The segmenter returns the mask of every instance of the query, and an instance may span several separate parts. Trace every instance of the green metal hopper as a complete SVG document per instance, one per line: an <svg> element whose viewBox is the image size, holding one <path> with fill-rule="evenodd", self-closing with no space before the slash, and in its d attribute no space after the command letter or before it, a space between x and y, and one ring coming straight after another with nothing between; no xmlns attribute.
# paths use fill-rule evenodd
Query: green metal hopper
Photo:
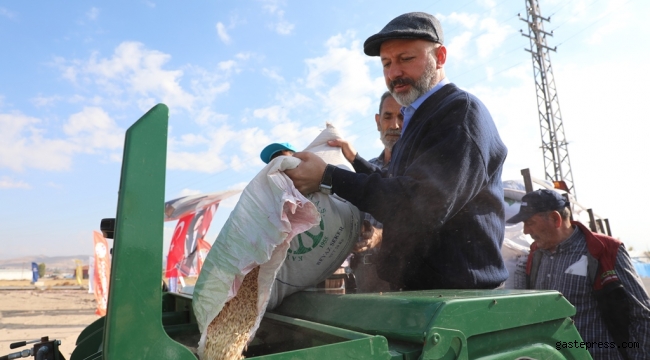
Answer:
<svg viewBox="0 0 650 360"><path fill-rule="evenodd" d="M560 294L554 291L470 290L432 290L432 291L337 295L314 292L301 292L288 297L277 310L266 314L255 337L245 353L247 358L269 360L310 359L591 359L585 349L561 348L556 343L582 341L570 318L575 312L574 307ZM189 295L163 293L161 288L163 219L168 110L165 105L159 103L127 130L116 219L110 287L107 314L87 327L79 336L71 359L143 359L188 360L195 359L194 351L200 335L193 312Z"/></svg>

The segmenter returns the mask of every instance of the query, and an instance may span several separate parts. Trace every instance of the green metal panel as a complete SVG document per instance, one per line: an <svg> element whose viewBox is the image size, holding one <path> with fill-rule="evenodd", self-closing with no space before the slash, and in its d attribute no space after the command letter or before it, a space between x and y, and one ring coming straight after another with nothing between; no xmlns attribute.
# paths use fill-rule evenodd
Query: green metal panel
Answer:
<svg viewBox="0 0 650 360"><path fill-rule="evenodd" d="M388 341L383 337L370 335L295 318L287 317L275 314L267 313L261 325L255 340L249 345L249 349L253 354L246 357L250 359L270 360L309 359L315 360L334 359L378 359L391 360L404 359L399 352L391 352L388 348ZM272 353L266 353L260 356L255 355L254 347L263 347L261 343L267 343L266 349L270 349ZM268 337L262 335L262 339L259 337L260 333L266 333Z"/></svg>
<svg viewBox="0 0 650 360"><path fill-rule="evenodd" d="M71 360L83 359L86 358L87 354L94 354L100 350L103 338L103 333L105 321L105 317L101 317L85 328L80 334L77 339L75 348L71 356Z"/></svg>
<svg viewBox="0 0 650 360"><path fill-rule="evenodd" d="M75 344L78 345L86 339L91 336L98 331L103 331L105 317L101 317L97 319L92 323L85 328L78 336Z"/></svg>
<svg viewBox="0 0 650 360"><path fill-rule="evenodd" d="M553 353L563 354L557 359L588 359L589 355L586 350L580 349L556 351L553 347L557 341L580 341L580 336L569 317L575 314L575 309L563 296L553 291L501 290L432 290L415 292L395 292L379 294L337 295L304 292L295 294L285 300L274 312L285 315L366 333L385 336L389 341L400 340L421 345L421 359L473 359L489 355L519 351L541 354L550 347Z"/></svg>
<svg viewBox="0 0 650 360"><path fill-rule="evenodd" d="M586 349L556 349L557 342L562 341L566 342L576 340L580 342L581 338L570 317L510 329L473 336L468 339L468 355L470 359L513 359L523 355L514 356L514 354L526 354L532 358L547 359L572 359L579 360L591 358ZM503 357L494 357L498 354ZM505 356L509 353L513 356Z"/></svg>
<svg viewBox="0 0 650 360"><path fill-rule="evenodd" d="M162 293L161 286L163 222L168 114L168 109L163 103L155 106L127 130L126 134L117 212L111 276L105 328L103 358L116 360L131 359L196 359L189 350L171 339L164 331L161 318L162 306Z"/></svg>
<svg viewBox="0 0 650 360"><path fill-rule="evenodd" d="M343 328L375 335L382 335L388 338L405 341L422 343L424 332L428 329L430 320L435 314L441 303L437 301L431 301L430 297L422 296L418 293L408 293L412 296L396 296L397 293L345 295L337 295L307 292L301 292L284 299L280 307L273 311L277 313Z"/></svg>
<svg viewBox="0 0 650 360"><path fill-rule="evenodd" d="M575 308L555 291L495 290L431 290L414 292L390 292L381 294L338 295L302 292L287 298L275 312L282 314L372 334L379 334L388 338L420 343L424 342L424 335L433 325L451 329L459 329L472 335L572 316L575 312Z"/></svg>
<svg viewBox="0 0 650 360"><path fill-rule="evenodd" d="M575 312L573 306L556 291L484 290L433 290L428 291L373 294L341 295L301 292L288 297L274 313L267 313L247 353L250 358L270 360L307 359L399 359L404 360L541 358L548 359L590 359L586 349L555 349L555 342L582 341L570 318ZM188 339L194 344L198 331L190 299L180 294L162 294L161 288L163 215L168 109L160 103L127 130L117 212L115 238L107 316L94 322L79 335L71 360L120 359L141 359L190 360L196 358L188 349L170 337L182 342Z"/></svg>
<svg viewBox="0 0 650 360"><path fill-rule="evenodd" d="M277 354L249 358L249 359L272 360L314 360L345 359L366 360L385 359L383 360L396 359L400 359L401 356L394 357L385 349L387 346L385 338L379 337L373 337L371 338L361 339L300 350L288 351Z"/></svg>

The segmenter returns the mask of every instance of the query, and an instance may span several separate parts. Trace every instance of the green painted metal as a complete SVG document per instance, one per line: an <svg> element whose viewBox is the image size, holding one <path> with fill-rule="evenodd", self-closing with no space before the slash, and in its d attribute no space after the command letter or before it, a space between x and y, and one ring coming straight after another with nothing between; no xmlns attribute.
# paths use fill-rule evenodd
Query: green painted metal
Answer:
<svg viewBox="0 0 650 360"><path fill-rule="evenodd" d="M546 359L592 359L586 349L554 349L558 342L562 341L566 342L576 340L580 343L581 339L570 317L515 328L472 336L468 340L468 355L470 359L481 359L485 358L496 359L495 354L499 354L504 359L513 359L524 355L512 356L506 354L525 354L533 358Z"/></svg>
<svg viewBox="0 0 650 360"><path fill-rule="evenodd" d="M103 333L105 321L105 317L101 317L85 328L80 334L77 339L75 348L71 356L71 360L80 359L84 359L86 354L93 354L99 351L101 347L103 338Z"/></svg>
<svg viewBox="0 0 650 360"><path fill-rule="evenodd" d="M267 313L246 353L249 359L279 360L300 359L322 360L329 359L398 359L405 360L542 358L547 359L591 359L586 349L555 349L556 342L572 342L581 338L571 320L576 310L556 291L490 290L431 290L431 291L341 295L301 292L288 297L273 313ZM115 239L107 315L87 327L79 336L71 360L138 359L190 360L196 357L181 343L195 345L199 335L190 297L179 294L162 294L161 287L163 217L168 108L160 103L129 128L126 135L116 221Z"/></svg>
<svg viewBox="0 0 650 360"><path fill-rule="evenodd" d="M385 337L391 342L397 340L420 345L421 359L475 359L485 356L529 349L531 353L540 354L541 349L550 349L562 355L549 357L555 359L589 359L589 353L583 349L564 349L560 351L554 350L555 342L581 340L580 336L569 318L575 314L575 308L556 291L499 290L433 290L416 292L399 292L378 294L336 295L302 292L285 299L275 313Z"/></svg>
<svg viewBox="0 0 650 360"><path fill-rule="evenodd" d="M103 331L105 317L100 317L92 323L85 328L78 336L75 344L78 345L94 334L98 331Z"/></svg>
<svg viewBox="0 0 650 360"><path fill-rule="evenodd" d="M270 332L283 335L270 337L281 340L279 344L271 342L271 348L284 347L283 351L278 353L276 348L271 353L260 356L246 357L249 359L272 360L307 359L319 360L328 359L402 359L401 354L389 352L388 343L384 337L370 335L362 333L275 314L267 313L260 328L259 333ZM260 346L259 335L249 346L249 351ZM299 332L301 336L296 336L291 332ZM296 339L302 337L302 340Z"/></svg>
<svg viewBox="0 0 650 360"><path fill-rule="evenodd" d="M325 333L344 339L350 339L352 340L369 338L374 336L345 329L312 322L301 319L293 318L271 313L265 314L265 318L277 321L280 321L288 325L292 325L301 329L310 329Z"/></svg>
<svg viewBox="0 0 650 360"><path fill-rule="evenodd" d="M111 276L104 337L103 359L186 359L196 359L189 350L169 337L164 330L161 318L162 306L162 294L161 285L163 221L168 117L168 109L163 103L155 106L127 130L126 134L117 212Z"/></svg>
<svg viewBox="0 0 650 360"><path fill-rule="evenodd" d="M305 349L290 351L259 357L252 357L247 359L282 360L309 360L344 359L366 360L381 359L401 359L400 355L393 356L385 349L387 346L386 339L380 337L374 338L361 339L344 342Z"/></svg>

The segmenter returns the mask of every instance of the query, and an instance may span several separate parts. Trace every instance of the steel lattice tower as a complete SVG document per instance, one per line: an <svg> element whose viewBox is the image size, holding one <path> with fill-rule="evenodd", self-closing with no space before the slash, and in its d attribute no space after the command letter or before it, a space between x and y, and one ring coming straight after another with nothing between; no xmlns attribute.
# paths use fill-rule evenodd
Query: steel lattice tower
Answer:
<svg viewBox="0 0 650 360"><path fill-rule="evenodd" d="M541 17L538 0L525 0L527 17L525 20L520 15L520 19L528 24L528 35L521 31L523 36L528 37L530 41L530 49L524 49L531 53L534 73L537 99L546 179L553 181L564 181L571 194L576 197L573 179L558 97L551 64L550 51L556 52L556 48L547 47L546 36L552 36L552 33L544 32L543 21L549 22L550 18Z"/></svg>

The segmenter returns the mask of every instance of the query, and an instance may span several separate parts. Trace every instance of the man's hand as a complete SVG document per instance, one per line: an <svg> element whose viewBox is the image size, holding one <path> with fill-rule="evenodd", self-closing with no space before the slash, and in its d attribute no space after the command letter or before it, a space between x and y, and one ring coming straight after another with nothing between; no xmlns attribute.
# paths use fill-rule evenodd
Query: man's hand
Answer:
<svg viewBox="0 0 650 360"><path fill-rule="evenodd" d="M318 191L321 180L327 164L318 156L309 152L298 152L292 156L298 158L302 161L295 169L286 170L285 174L292 180L294 185L304 196L314 192Z"/></svg>
<svg viewBox="0 0 650 360"><path fill-rule="evenodd" d="M328 145L335 147L341 147L342 152L345 158L351 163L353 163L355 158L357 154L357 152L353 147L348 141L341 139L337 139L339 140L330 140L328 141Z"/></svg>
<svg viewBox="0 0 650 360"><path fill-rule="evenodd" d="M358 241L352 251L356 253L363 252L377 247L381 244L383 232L383 229L377 228L371 225L369 221L364 220L362 225L361 236L362 240Z"/></svg>

